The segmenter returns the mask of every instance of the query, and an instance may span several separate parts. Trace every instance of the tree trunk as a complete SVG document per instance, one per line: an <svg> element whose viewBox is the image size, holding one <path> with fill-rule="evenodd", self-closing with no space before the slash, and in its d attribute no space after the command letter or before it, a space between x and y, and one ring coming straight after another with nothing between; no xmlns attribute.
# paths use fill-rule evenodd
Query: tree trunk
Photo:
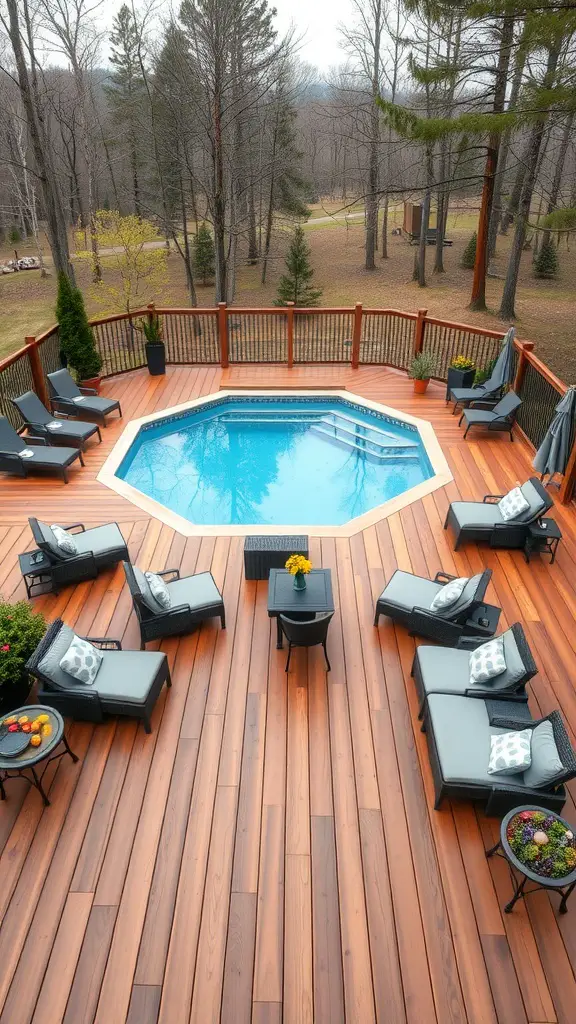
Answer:
<svg viewBox="0 0 576 1024"><path fill-rule="evenodd" d="M532 127L527 152L525 177L519 204L514 236L499 314L501 318L508 321L515 318L515 299L522 252L526 236L526 230L542 144L546 129L546 117L542 116ZM542 84L542 90L551 89L554 82L560 51L560 44L556 42L549 48L546 71Z"/></svg>
<svg viewBox="0 0 576 1024"><path fill-rule="evenodd" d="M573 110L568 116L562 136L557 156L556 165L548 201L547 214L553 213L557 204L565 161L571 137L575 114ZM541 245L548 244L551 237L551 230L547 227L542 234L541 239Z"/></svg>
<svg viewBox="0 0 576 1024"><path fill-rule="evenodd" d="M427 240L430 216L431 192L430 187L427 187L422 206L422 211L419 243L418 252L418 275L417 279L420 287L426 287L426 256Z"/></svg>
<svg viewBox="0 0 576 1024"><path fill-rule="evenodd" d="M511 138L511 131L506 131L501 139L491 212L489 229L488 248L488 260L495 256L498 227L502 220L503 215L502 198ZM526 33L526 28L524 28L516 56L514 72L510 94L507 106L508 111L514 110L517 103L523 76L526 57L526 51L523 45Z"/></svg>
<svg viewBox="0 0 576 1024"><path fill-rule="evenodd" d="M518 165L514 182L506 208L502 216L499 233L502 235L507 235L509 226L513 223L518 211L526 170L526 164L527 154L523 153L520 161Z"/></svg>
<svg viewBox="0 0 576 1024"><path fill-rule="evenodd" d="M375 255L378 246L379 172L380 121L379 109L376 104L380 88L380 55L382 20L382 5L381 0L377 0L374 9L374 36L373 40L371 93L372 103L370 115L370 130L368 184L366 202L365 270L375 270Z"/></svg>
<svg viewBox="0 0 576 1024"><path fill-rule="evenodd" d="M389 197L387 193L384 198L383 208L382 229L381 228L382 235L381 258L386 260L388 257L388 223L389 201Z"/></svg>

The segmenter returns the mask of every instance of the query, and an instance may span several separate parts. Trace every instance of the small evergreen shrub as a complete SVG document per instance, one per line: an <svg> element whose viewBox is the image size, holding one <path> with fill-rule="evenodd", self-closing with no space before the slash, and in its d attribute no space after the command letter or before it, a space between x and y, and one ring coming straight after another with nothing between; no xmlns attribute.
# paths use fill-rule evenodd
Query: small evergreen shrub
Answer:
<svg viewBox="0 0 576 1024"><path fill-rule="evenodd" d="M559 268L558 256L556 247L551 240L543 243L539 250L534 263L534 274L535 278L551 279L557 276Z"/></svg>
<svg viewBox="0 0 576 1024"><path fill-rule="evenodd" d="M193 261L196 274L202 279L204 286L215 274L215 250L213 238L206 223L202 223L193 239Z"/></svg>
<svg viewBox="0 0 576 1024"><path fill-rule="evenodd" d="M323 290L314 288L311 282L314 273L311 263L311 253L301 226L297 226L285 262L288 273L281 277L278 288L278 297L273 305L280 306L286 306L289 301L300 307L313 307L318 305Z"/></svg>
<svg viewBox="0 0 576 1024"><path fill-rule="evenodd" d="M25 600L12 604L0 600L0 697L8 702L12 691L19 683L27 661L35 650L44 634L46 627L45 619L41 613L34 612L32 608Z"/></svg>
<svg viewBox="0 0 576 1024"><path fill-rule="evenodd" d="M69 366L75 370L79 380L87 380L97 377L102 367L102 360L97 350L92 329L88 320L81 291L72 285L67 275L60 273L58 280L58 292L56 308L56 314L59 327L60 349Z"/></svg>
<svg viewBox="0 0 576 1024"><path fill-rule="evenodd" d="M461 261L461 267L468 269L473 269L475 264L477 241L477 235L475 231L469 241L463 253Z"/></svg>
<svg viewBox="0 0 576 1024"><path fill-rule="evenodd" d="M10 229L8 239L9 237L9 242L13 245L20 243L22 239L21 234L18 228L15 226Z"/></svg>

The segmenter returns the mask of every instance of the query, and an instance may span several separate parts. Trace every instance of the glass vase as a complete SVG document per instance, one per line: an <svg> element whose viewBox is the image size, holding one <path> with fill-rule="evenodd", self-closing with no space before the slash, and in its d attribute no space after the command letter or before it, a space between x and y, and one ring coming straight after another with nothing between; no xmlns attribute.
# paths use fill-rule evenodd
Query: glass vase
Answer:
<svg viewBox="0 0 576 1024"><path fill-rule="evenodd" d="M294 576L294 590L301 591L306 589L306 578L305 574L301 572L297 572Z"/></svg>

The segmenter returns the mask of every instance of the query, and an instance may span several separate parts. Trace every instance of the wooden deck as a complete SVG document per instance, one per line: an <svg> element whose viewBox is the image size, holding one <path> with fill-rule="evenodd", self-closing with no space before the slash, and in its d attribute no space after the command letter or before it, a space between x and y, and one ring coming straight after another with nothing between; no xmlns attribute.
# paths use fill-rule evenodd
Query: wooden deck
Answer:
<svg viewBox="0 0 576 1024"><path fill-rule="evenodd" d="M0 590L6 599L25 596L15 557L32 543L26 518L31 512L47 521L121 522L134 561L143 568L179 566L184 573L211 568L225 594L228 629L207 624L193 635L164 643L173 667L174 687L158 701L150 737L127 718L97 726L70 724L69 738L81 761L49 768L51 807L43 811L38 793L19 780L8 784L8 799L0 808L0 1024L130 1024L346 1022L400 1024L570 1024L576 1018L576 905L560 920L556 898L540 892L506 916L500 911L511 889L505 866L483 856L498 827L469 804L454 803L435 813L425 739L417 729L415 692L409 673L415 642L387 620L372 628L373 601L397 566L428 576L441 568L464 576L488 565L495 571L488 597L503 607L502 625L522 621L540 668L530 695L533 713L559 707L576 733L576 517L572 508L555 509L564 534L556 564L470 545L455 555L442 523L449 500L504 491L530 473L530 452L501 438L464 442L438 387L416 399L406 378L377 368L315 367L292 371L318 386L338 385L432 420L453 471L455 482L349 540L312 540L312 561L332 569L337 609L328 639L333 670L327 678L320 651L298 652L287 680L266 612L266 583L244 582L241 538L183 538L96 482L96 473L122 427L112 423L68 486L49 479L3 479L0 518ZM220 383L282 384L288 371L269 367L219 368L171 368L164 379L138 372L106 383L105 391L122 399L125 420L219 389ZM139 644L122 568L35 603L50 618L60 614L83 635L120 637L127 648ZM576 823L574 784L565 813Z"/></svg>

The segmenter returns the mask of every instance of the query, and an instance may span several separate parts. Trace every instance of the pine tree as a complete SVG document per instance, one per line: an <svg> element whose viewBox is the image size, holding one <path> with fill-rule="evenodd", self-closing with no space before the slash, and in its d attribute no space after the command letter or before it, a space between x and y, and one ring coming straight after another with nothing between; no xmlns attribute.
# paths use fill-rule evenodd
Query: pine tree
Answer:
<svg viewBox="0 0 576 1024"><path fill-rule="evenodd" d="M302 226L297 226L285 261L288 273L281 277L278 289L278 297L274 305L285 306L289 301L300 307L312 307L318 305L323 290L312 288L311 281L314 271L310 264L310 249L305 239L304 232Z"/></svg>
<svg viewBox="0 0 576 1024"><path fill-rule="evenodd" d="M477 233L474 231L463 253L461 261L461 267L468 269L473 269L475 264L477 241Z"/></svg>
<svg viewBox="0 0 576 1024"><path fill-rule="evenodd" d="M140 173L142 161L139 142L143 108L146 95L145 84L141 67L141 38L139 29L133 13L125 3L115 16L110 39L112 46L110 62L114 69L110 76L112 86L106 86L105 90L112 108L114 123L121 128L127 145L130 168L134 212L140 216L141 212L140 192L141 194Z"/></svg>
<svg viewBox="0 0 576 1024"><path fill-rule="evenodd" d="M558 256L556 247L551 240L543 242L534 263L534 276L537 278L551 279L557 276L559 268Z"/></svg>
<svg viewBox="0 0 576 1024"><path fill-rule="evenodd" d="M203 283L206 287L209 279L214 277L215 271L215 253L214 242L210 231L204 221L200 226L193 240L193 253L194 267L197 275L202 278Z"/></svg>
<svg viewBox="0 0 576 1024"><path fill-rule="evenodd" d="M102 361L96 347L92 330L87 317L82 294L79 288L73 286L67 275L60 273L58 279L58 292L56 308L56 314L59 327L59 336L61 352L67 362L75 371L80 380L88 380L98 376L102 365Z"/></svg>

